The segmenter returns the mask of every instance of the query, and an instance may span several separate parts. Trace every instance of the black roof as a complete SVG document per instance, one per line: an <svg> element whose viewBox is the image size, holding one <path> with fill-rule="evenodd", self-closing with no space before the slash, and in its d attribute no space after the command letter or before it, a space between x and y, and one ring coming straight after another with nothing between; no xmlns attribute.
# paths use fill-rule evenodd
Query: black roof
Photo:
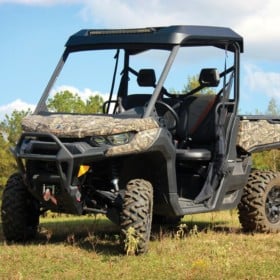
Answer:
<svg viewBox="0 0 280 280"><path fill-rule="evenodd" d="M66 43L66 47L71 51L89 49L117 48L146 49L150 48L171 49L174 45L189 46L214 46L232 51L235 49L233 45L238 44L241 52L243 52L243 38L231 29L224 27L200 26L186 25L181 26L155 27L128 29L84 29L72 35Z"/></svg>

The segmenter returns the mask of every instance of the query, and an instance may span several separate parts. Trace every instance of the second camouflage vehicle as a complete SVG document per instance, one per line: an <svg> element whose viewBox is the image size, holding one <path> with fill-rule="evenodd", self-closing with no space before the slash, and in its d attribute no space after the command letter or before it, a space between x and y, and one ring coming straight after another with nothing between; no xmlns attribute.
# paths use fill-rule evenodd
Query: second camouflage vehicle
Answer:
<svg viewBox="0 0 280 280"><path fill-rule="evenodd" d="M40 214L49 211L82 215L88 213L102 213L120 226L122 245L125 251L125 239L129 228L133 228L135 234L139 240L136 253L146 252L153 221L159 223L176 221L185 215L238 207L241 224L246 231L277 232L280 228L280 178L278 173L251 171L251 153L273 148L279 148L280 128L280 119L268 117L238 116L240 72L240 55L243 51L243 38L229 28L198 26L170 26L133 29L82 30L70 37L62 56L33 114L22 120L23 132L13 152L18 164L18 173L11 175L3 194L2 213L3 230L7 241L25 241L36 235ZM69 89L77 94L81 91L102 95L106 100L101 111L95 114L83 114L75 112L74 108L67 112L51 109L50 102L55 94ZM197 77L195 84L186 86L188 77Z"/></svg>

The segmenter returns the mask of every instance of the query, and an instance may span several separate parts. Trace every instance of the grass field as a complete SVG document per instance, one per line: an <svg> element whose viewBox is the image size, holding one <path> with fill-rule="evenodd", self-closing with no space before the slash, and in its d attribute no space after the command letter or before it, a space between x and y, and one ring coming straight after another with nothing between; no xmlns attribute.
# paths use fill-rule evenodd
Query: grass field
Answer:
<svg viewBox="0 0 280 280"><path fill-rule="evenodd" d="M242 234L235 211L225 211L216 213L186 216L180 227L171 230L161 228L153 231L149 252L141 256L125 256L120 254L118 244L118 229L102 216L94 217L53 217L41 218L40 232L38 237L34 242L24 245L6 245L0 228L0 279L104 279L108 280L123 279L213 279L280 279L280 234Z"/></svg>

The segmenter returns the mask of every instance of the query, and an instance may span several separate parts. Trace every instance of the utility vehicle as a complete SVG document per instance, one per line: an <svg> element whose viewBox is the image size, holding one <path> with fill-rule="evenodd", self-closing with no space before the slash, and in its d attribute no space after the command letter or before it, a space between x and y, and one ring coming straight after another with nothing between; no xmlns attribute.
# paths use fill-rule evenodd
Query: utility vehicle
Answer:
<svg viewBox="0 0 280 280"><path fill-rule="evenodd" d="M131 227L138 240L136 254L147 252L152 223L174 223L185 215L239 207L240 224L247 231L275 232L280 230L280 178L278 173L252 170L251 153L280 147L280 119L268 116L238 116L240 73L240 55L243 51L243 38L229 28L204 26L169 26L131 29L97 29L81 30L70 37L60 60L33 114L24 118L22 124L23 132L13 152L18 165L18 172L10 177L4 191L1 211L4 235L8 241L24 241L35 237L40 215L48 210L79 215L90 213L101 213L120 226L121 243L124 250L127 232ZM68 91L72 92L97 93L105 99L102 110L94 114L80 114L73 109L63 111L49 107L56 93Z"/></svg>

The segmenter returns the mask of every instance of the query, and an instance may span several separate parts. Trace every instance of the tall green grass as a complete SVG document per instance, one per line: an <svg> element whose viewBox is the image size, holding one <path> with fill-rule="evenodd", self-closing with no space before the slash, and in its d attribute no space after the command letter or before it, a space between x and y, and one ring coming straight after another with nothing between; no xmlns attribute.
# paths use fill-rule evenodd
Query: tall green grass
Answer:
<svg viewBox="0 0 280 280"><path fill-rule="evenodd" d="M153 231L149 251L146 255L138 256L126 256L119 253L119 243L118 228L102 216L72 217L63 216L54 218L49 216L41 219L41 226L39 236L35 241L25 245L14 244L10 245L6 244L2 235L0 237L0 279L136 279L279 279L280 273L280 234L243 234L240 228L235 210L215 213L186 216L179 228L172 229L164 228L159 228Z"/></svg>

